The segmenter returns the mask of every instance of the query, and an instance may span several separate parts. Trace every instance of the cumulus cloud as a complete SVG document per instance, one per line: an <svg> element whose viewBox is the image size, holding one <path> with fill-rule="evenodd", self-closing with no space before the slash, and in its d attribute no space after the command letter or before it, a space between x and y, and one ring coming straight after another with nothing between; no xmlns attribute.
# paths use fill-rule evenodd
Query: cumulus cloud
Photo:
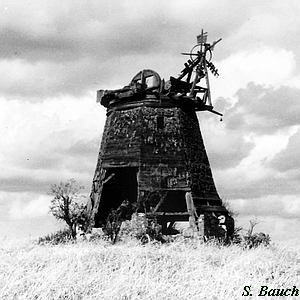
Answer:
<svg viewBox="0 0 300 300"><path fill-rule="evenodd" d="M254 146L254 142L246 140L242 134L237 130L228 131L226 128L226 122L220 122L220 118L215 115L211 115L199 113L199 119L204 142L210 161L212 165L213 169L224 169L231 168L236 166L245 158L249 155Z"/></svg>
<svg viewBox="0 0 300 300"><path fill-rule="evenodd" d="M22 193L14 192L6 192L0 191L0 204L3 209L1 212L1 219L5 219L16 220L37 218L48 215L49 208L51 196L44 195L40 195L30 192L20 192Z"/></svg>
<svg viewBox="0 0 300 300"><path fill-rule="evenodd" d="M294 171L299 177L299 172L297 172L300 164L300 160L298 150L300 147L300 136L299 125L297 129L297 130L289 139L287 146L279 153L278 153L270 163L270 166L274 168L275 170L283 173L292 172Z"/></svg>
<svg viewBox="0 0 300 300"><path fill-rule="evenodd" d="M253 132L259 134L271 134L299 124L300 102L298 101L299 89L282 86L276 89L274 88L265 88L259 84L259 86L249 83L246 89L241 89L237 92L238 102L231 108L226 111L227 120L226 125L228 129L233 130L238 129L244 131Z"/></svg>
<svg viewBox="0 0 300 300"><path fill-rule="evenodd" d="M245 86L250 80L259 83L263 81L274 82L282 81L291 66L292 52L283 49L269 48L261 42L260 48L246 47L235 48L231 38L253 14L257 13L250 4L247 10L243 1L235 1L234 5L228 1L220 2L211 1L207 2L191 1L183 4L179 1L153 1L145 3L133 1L115 1L114 5L101 1L90 1L89 5L67 0L63 4L59 1L23 1L21 6L18 1L8 1L1 4L3 15L0 22L3 29L0 38L1 44L6 46L0 49L0 78L2 83L0 92L9 97L24 97L28 99L58 95L62 93L77 95L95 87L95 83L104 87L111 84L122 84L121 79L127 76L132 77L148 61L148 67L162 71L164 78L179 72L184 60L180 58L179 53L190 49L195 44L195 37L200 31L203 25L195 26L200 18L209 31L210 39L215 40L223 36L222 48L217 48L216 52L218 59L223 59L218 66L224 77L232 78L231 74L245 74L228 83L224 78L217 91L225 96L229 88L236 89ZM242 30L238 39L242 44L248 38L243 31L250 32L247 28ZM269 6L259 5L261 15L269 13ZM251 26L259 27L261 19L251 19ZM273 65L280 65L278 72L274 72Z"/></svg>
<svg viewBox="0 0 300 300"><path fill-rule="evenodd" d="M258 49L251 49L237 51L221 61L216 61L215 65L219 69L220 77L216 79L212 78L213 88L214 86L213 95L216 98L221 97L232 98L239 89L247 89L248 84L252 82L256 85L267 87L277 87L292 79L295 74L296 62L295 55L292 51L288 51L284 49L262 46Z"/></svg>
<svg viewBox="0 0 300 300"><path fill-rule="evenodd" d="M44 216L46 215L49 209L50 201L49 202L49 197L43 196L39 196L39 197L27 203L25 203L24 198L20 201L13 202L13 204L11 208L8 213L9 213L10 219L16 220L21 219L28 219Z"/></svg>
<svg viewBox="0 0 300 300"><path fill-rule="evenodd" d="M266 165L272 158L286 147L289 137L294 134L295 128L299 123L300 103L298 100L299 89L283 86L278 88L270 87L266 87L249 83L245 89L240 89L236 94L236 102L231 106L227 104L223 105L218 109L218 101L225 100L224 98L217 99L216 110L224 112L224 122L219 122L219 118L211 114L199 114L199 118L201 123L201 127L208 152L211 159L216 168L232 168L241 164L245 166L252 165L251 169L253 169L253 162L256 161L260 165ZM290 149L296 149L293 143Z"/></svg>
<svg viewBox="0 0 300 300"><path fill-rule="evenodd" d="M36 104L19 101L0 101L1 111L0 131L2 135L0 157L3 171L1 177L3 181L3 188L10 189L14 183L17 189L29 186L33 189L39 190L50 182L63 181L77 175L79 180L85 180L91 176L94 170L100 143L100 136L103 129L105 118L104 110L96 103L94 97L90 96L79 100L71 98L56 100L52 99Z"/></svg>
<svg viewBox="0 0 300 300"><path fill-rule="evenodd" d="M298 196L292 195L286 195L282 196L274 195L267 195L267 196L248 199L235 199L234 201L230 201L233 207L233 210L239 211L243 211L243 214L248 216L253 215L264 217L265 216L275 216L285 218L298 218L300 211L300 202Z"/></svg>
<svg viewBox="0 0 300 300"><path fill-rule="evenodd" d="M252 148L247 156L241 160L236 162L236 165L225 169L218 168L218 163L216 162L214 172L217 185L224 195L230 199L242 198L246 199L255 197L280 194L279 195L298 193L299 191L298 185L294 181L291 176L284 175L279 172L274 172L274 169L270 165L274 157L284 149L288 143L289 135L293 135L293 129L290 132L273 135L265 135L249 138L252 143Z"/></svg>
<svg viewBox="0 0 300 300"><path fill-rule="evenodd" d="M20 237L38 237L43 236L51 232L55 232L63 227L63 224L57 222L53 216L48 213L51 199L51 196L38 194L31 191L10 191L8 192L0 191L0 236L4 237L9 236L9 238Z"/></svg>

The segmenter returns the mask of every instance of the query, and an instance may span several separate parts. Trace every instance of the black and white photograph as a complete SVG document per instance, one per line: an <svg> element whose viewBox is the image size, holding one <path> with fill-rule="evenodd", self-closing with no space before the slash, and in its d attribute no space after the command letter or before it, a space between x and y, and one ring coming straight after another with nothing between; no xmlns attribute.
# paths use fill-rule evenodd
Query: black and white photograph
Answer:
<svg viewBox="0 0 300 300"><path fill-rule="evenodd" d="M213 0L110 0L1 0L0 8L0 300L23 299L158 299L196 299L300 299L300 17L300 2L296 0L279 1Z"/></svg>

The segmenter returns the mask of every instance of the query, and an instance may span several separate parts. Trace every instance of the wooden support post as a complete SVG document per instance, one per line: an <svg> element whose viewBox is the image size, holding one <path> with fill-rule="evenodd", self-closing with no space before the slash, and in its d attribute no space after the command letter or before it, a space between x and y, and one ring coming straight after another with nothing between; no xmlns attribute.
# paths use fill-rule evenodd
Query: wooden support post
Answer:
<svg viewBox="0 0 300 300"><path fill-rule="evenodd" d="M113 173L105 179L104 179L106 175L106 170L103 170L102 174L100 174L99 187L98 185L97 190L94 190L94 195L93 193L94 201L94 207L93 207L91 212L89 226L88 226L90 231L94 226L95 224L95 217L99 209L100 201L101 196L104 185L106 183L113 177L116 175Z"/></svg>
<svg viewBox="0 0 300 300"><path fill-rule="evenodd" d="M192 237L194 237L198 235L197 233L198 231L196 223L196 219L197 215L193 200L191 192L187 192L185 195L186 202L188 214L189 214L189 223L190 231L192 235Z"/></svg>
<svg viewBox="0 0 300 300"><path fill-rule="evenodd" d="M199 239L200 240L202 240L203 242L204 238L204 216L202 213L197 220L198 233Z"/></svg>

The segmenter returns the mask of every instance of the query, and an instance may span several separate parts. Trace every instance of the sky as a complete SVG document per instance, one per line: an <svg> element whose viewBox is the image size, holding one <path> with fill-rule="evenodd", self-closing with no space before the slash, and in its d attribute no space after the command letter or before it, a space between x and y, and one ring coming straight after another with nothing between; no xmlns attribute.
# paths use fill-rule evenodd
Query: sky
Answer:
<svg viewBox="0 0 300 300"><path fill-rule="evenodd" d="M300 41L300 2L296 0L281 1L277 0L253 1L237 0L110 0L66 0L62 1L52 0L2 0L0 6L0 236L40 236L56 230L62 226L49 214L50 186L73 178L85 187L84 194L89 195L105 119L105 110L96 100L96 91L100 89L113 89L126 86L141 69L153 69L166 79L179 74L187 57L179 53L189 51L196 43L196 36L203 30L208 32L208 41L212 42L221 38L214 51L213 61L220 75L217 79L210 75L212 99L215 109L224 114L222 123L219 116L206 112L198 113L201 129L217 189L220 195L237 214L236 223L247 230L250 219L259 221L254 231L268 233L275 242L300 243L300 156L297 150L300 146Z"/></svg>

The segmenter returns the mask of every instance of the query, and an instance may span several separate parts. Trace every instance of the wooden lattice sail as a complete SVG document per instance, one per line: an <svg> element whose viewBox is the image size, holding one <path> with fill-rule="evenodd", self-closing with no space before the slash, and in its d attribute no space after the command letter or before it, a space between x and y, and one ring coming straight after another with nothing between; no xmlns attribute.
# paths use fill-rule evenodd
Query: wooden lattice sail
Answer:
<svg viewBox="0 0 300 300"><path fill-rule="evenodd" d="M147 69L140 72L133 78L129 85L117 90L99 90L97 99L107 110L107 116L93 182L89 206L91 225L97 227L104 225L111 209L117 209L124 200L135 205L136 210L156 216L158 221L166 231L167 224L171 224L175 221L188 221L190 214L187 209L186 195L191 195L196 215L226 215L227 211L223 206L215 186L209 162L203 141L196 112L206 110L219 114L213 110L211 101L208 77L208 68L217 76L217 71L206 55L211 52L216 42L211 45L206 43L205 32L197 37L197 44L192 50L199 46L199 51L189 53L190 58L178 78L171 77L166 83L155 71ZM204 79L204 85L200 85L201 79Z"/></svg>

